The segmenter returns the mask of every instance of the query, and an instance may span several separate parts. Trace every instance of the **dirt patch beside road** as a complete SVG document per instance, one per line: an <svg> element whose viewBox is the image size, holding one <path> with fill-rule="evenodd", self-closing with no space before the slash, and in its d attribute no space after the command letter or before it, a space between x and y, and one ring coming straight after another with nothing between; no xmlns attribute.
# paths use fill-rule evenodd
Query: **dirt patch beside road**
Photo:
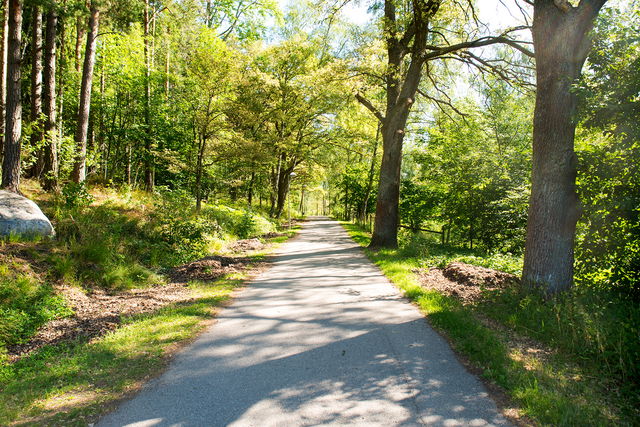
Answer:
<svg viewBox="0 0 640 427"><path fill-rule="evenodd" d="M437 268L432 268L425 270L418 271L420 282L423 287L437 290L446 294L457 298L466 304L476 302L480 299L483 291L492 291L505 288L514 284L518 283L519 279L515 276L510 274L495 270L471 265L459 262L455 262L450 264L443 269Z"/></svg>
<svg viewBox="0 0 640 427"><path fill-rule="evenodd" d="M170 283L162 285L110 294L101 289L94 289L86 292L79 288L65 285L55 287L64 296L74 311L74 316L54 320L42 326L28 342L8 347L9 360L13 362L46 345L70 342L79 338L90 339L102 336L108 332L117 328L123 317L153 312L167 305L190 301L193 297L188 285L191 280L206 281L213 281L227 274L244 271L254 264L249 257L241 257L210 256L172 269L169 274Z"/></svg>

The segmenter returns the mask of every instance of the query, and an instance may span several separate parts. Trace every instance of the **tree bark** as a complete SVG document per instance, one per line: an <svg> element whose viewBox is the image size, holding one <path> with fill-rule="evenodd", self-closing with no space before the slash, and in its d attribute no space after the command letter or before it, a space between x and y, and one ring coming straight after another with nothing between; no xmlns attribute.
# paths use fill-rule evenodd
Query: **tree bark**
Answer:
<svg viewBox="0 0 640 427"><path fill-rule="evenodd" d="M75 61L75 68L76 72L80 73L82 64L82 44L86 30L86 22L83 16L78 16L76 20L76 34L75 53L74 57Z"/></svg>
<svg viewBox="0 0 640 427"><path fill-rule="evenodd" d="M63 126L62 121L64 109L64 96L65 76L65 72L67 68L66 59L66 28L64 18L58 21L59 29L59 49L57 69L56 71L57 75L56 83L57 91L56 101L58 105L57 114L57 121L56 125L58 129L58 140L61 141L63 137ZM62 0L63 9L66 5L66 0Z"/></svg>
<svg viewBox="0 0 640 427"><path fill-rule="evenodd" d="M92 83L99 23L99 11L95 5L92 5L85 54L81 87L77 126L75 137L77 148L76 158L71 178L76 183L84 182L86 178L86 160L87 142L90 108Z"/></svg>
<svg viewBox="0 0 640 427"><path fill-rule="evenodd" d="M2 0L3 8L2 13L3 27L1 43L0 68L0 132L1 136L0 145L0 160L4 151L4 142L6 114L6 101L7 93L6 89L7 71L8 39L9 0Z"/></svg>
<svg viewBox="0 0 640 427"><path fill-rule="evenodd" d="M376 207L375 223L370 248L394 248L398 246L397 239L399 220L399 209L400 177L403 141L407 119L421 80L423 66L425 62L425 52L429 21L439 8L441 0L414 0L413 5L413 22L403 33L399 34L396 22L396 8L393 0L385 0L384 12L385 16L385 32L388 60L386 83L386 110L384 116L359 95L357 99L373 112L382 124L383 151ZM408 65L404 65L404 57L409 54Z"/></svg>
<svg viewBox="0 0 640 427"><path fill-rule="evenodd" d="M39 144L43 137L43 133L40 121L42 110L42 59L43 55L42 48L42 14L38 6L34 6L32 19L32 62L30 79L31 101L30 120L33 127L30 139L31 146L35 147ZM44 151L40 149L37 152L37 159L30 171L30 176L39 178L43 170L44 164Z"/></svg>
<svg viewBox="0 0 640 427"><path fill-rule="evenodd" d="M562 8L552 0L536 0L534 7L533 38L536 55L537 91L534 115L532 185L527 230L523 274L523 285L532 288L539 288L549 295L571 288L573 280L574 245L576 226L580 213L579 199L576 190L577 159L574 150L576 99L570 88L579 77L590 46L588 35L599 10L606 0L582 0L577 8L565 3Z"/></svg>
<svg viewBox="0 0 640 427"><path fill-rule="evenodd" d="M196 172L196 180L195 184L196 196L196 211L200 213L202 201L202 180L204 168L203 164L204 162L204 157L206 150L207 142L207 138L204 136L200 136L199 141L199 148L197 157Z"/></svg>
<svg viewBox="0 0 640 427"><path fill-rule="evenodd" d="M18 193L20 181L21 130L22 120L21 81L21 54L22 0L9 0L9 13L7 83L6 118L6 129L2 175L2 188Z"/></svg>
<svg viewBox="0 0 640 427"><path fill-rule="evenodd" d="M151 68L150 33L149 0L145 0L144 11L144 47L145 69L145 93L144 116L146 132L145 133L145 151L144 155L145 169L145 190L152 193L154 189L154 163L152 145L150 112L151 92L151 85L150 78Z"/></svg>
<svg viewBox="0 0 640 427"><path fill-rule="evenodd" d="M375 169L379 135L380 131L380 124L377 128L372 155L370 167L368 174L367 185L365 191L365 197L363 202L361 208L359 215L359 219L362 223L365 220L367 213L370 195L371 191L373 187L373 183L375 175Z"/></svg>
<svg viewBox="0 0 640 427"><path fill-rule="evenodd" d="M42 184L46 191L57 191L58 187L58 160L56 118L56 46L57 24L58 19L55 5L47 12L46 19L46 27L44 63L44 95L43 104L45 117L45 123L44 130L45 134L44 161L44 166L42 178Z"/></svg>
<svg viewBox="0 0 640 427"><path fill-rule="evenodd" d="M281 167L278 175L277 184L277 198L275 214L275 218L280 218L284 210L284 208L289 189L289 185L292 173L296 165L295 160L291 164L286 167Z"/></svg>
<svg viewBox="0 0 640 427"><path fill-rule="evenodd" d="M251 207L252 206L254 189L255 177L256 176L255 171L252 170L251 175L249 182L247 194L247 202L249 207Z"/></svg>

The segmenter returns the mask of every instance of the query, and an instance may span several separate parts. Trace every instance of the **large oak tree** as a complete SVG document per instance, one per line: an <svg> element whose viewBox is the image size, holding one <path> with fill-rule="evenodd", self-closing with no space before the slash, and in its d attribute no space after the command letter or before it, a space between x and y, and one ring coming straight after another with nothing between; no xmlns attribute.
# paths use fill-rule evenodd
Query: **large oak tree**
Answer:
<svg viewBox="0 0 640 427"><path fill-rule="evenodd" d="M537 89L534 119L532 189L528 218L523 275L523 285L542 289L548 293L554 293L571 288L573 281L574 246L577 219L581 213L575 185L577 169L577 160L574 150L577 98L571 87L579 77L590 48L589 34L596 17L606 0L581 0L577 6L572 6L567 0L537 0L530 2L534 7L533 36L536 58L536 71Z"/></svg>
<svg viewBox="0 0 640 427"><path fill-rule="evenodd" d="M499 43L509 44L528 55L533 54L505 34L497 36L488 36L449 43L448 37L440 31L431 28L439 9L448 2L444 0L412 0L406 4L402 4L397 0L385 0L383 26L387 57L387 69L384 77L386 85L386 102L383 109L379 109L360 93L356 94L357 99L374 114L381 124L383 141L383 152L376 208L375 225L370 247L397 247L397 236L399 220L400 173L402 161L402 150L408 116L415 101L427 62L472 49ZM409 18L401 11L410 10ZM442 41L440 45L432 45L437 40ZM466 4L473 11L471 3Z"/></svg>

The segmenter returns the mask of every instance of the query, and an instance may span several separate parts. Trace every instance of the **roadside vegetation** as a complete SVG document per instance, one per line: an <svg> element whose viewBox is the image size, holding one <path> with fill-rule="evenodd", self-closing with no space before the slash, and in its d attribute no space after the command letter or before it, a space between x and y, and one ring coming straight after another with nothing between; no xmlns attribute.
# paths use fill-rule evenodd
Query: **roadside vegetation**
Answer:
<svg viewBox="0 0 640 427"><path fill-rule="evenodd" d="M504 388L522 413L538 424L639 424L640 364L640 0L485 1L405 0L291 2L230 0L47 0L2 1L0 85L1 189L35 199L55 225L56 239L25 242L9 234L0 247L0 422L44 413L50 396L63 402L76 370L48 379L27 399L29 384L17 381L66 364L94 372L81 352L107 354L102 346L133 324L149 325L150 339L162 342L166 330L153 321L190 324L174 342L191 335L205 311L192 307L193 281L218 282L201 297L213 301L228 290L225 277L241 277L270 238L281 234L284 221L300 214L330 215L361 224L374 235L351 229L362 243L380 250L367 253L412 298L490 380ZM454 279L457 274L477 274L466 288ZM124 390L136 381L125 375L114 387ZM482 272L480 266L518 276Z"/></svg>
<svg viewBox="0 0 640 427"><path fill-rule="evenodd" d="M551 300L539 295L523 291L518 282L506 283L501 289L488 291L480 286L481 297L471 302L433 289L429 282L421 279L420 273L433 268L441 269L453 262L464 262L494 269L519 273L522 259L512 256L494 256L443 245L429 236L408 232L401 234L399 249L365 250L366 255L413 301L417 303L432 324L447 337L456 351L489 382L498 385L509 397L509 402L503 404L506 413L515 418L527 417L523 421L546 425L633 425L637 422L640 399L637 384L640 350L637 334L640 327L640 315L635 304L620 294L603 293L588 287L578 287ZM358 224L343 223L353 238L363 247L369 244L370 232Z"/></svg>
<svg viewBox="0 0 640 427"><path fill-rule="evenodd" d="M48 197L34 184L25 187L32 198L38 201L52 220L57 232L55 239L36 241L4 241L0 255L0 424L25 423L65 425L85 425L106 407L162 370L171 354L200 331L260 263L273 244L287 238L290 232L278 232L279 224L263 216L258 209L252 210L226 204L203 204L200 216L195 214L193 199L187 194L165 190L153 195L138 191L69 185L56 197ZM105 311L105 305L91 305L93 298L123 305L123 311ZM149 293L139 300L134 297L147 289ZM56 326L43 335L51 321ZM49 337L65 331L67 335ZM190 268L180 270L182 264Z"/></svg>

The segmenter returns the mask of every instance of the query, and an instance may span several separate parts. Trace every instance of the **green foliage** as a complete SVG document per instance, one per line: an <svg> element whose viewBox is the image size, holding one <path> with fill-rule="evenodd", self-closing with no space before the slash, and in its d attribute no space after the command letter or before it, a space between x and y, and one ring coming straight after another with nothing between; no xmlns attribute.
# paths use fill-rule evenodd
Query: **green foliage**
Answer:
<svg viewBox="0 0 640 427"><path fill-rule="evenodd" d="M235 233L239 238L244 239L254 236L257 226L253 213L249 210L247 210L242 217L236 228Z"/></svg>
<svg viewBox="0 0 640 427"><path fill-rule="evenodd" d="M599 16L594 33L594 47L588 59L588 68L577 88L581 103L582 129L578 131L577 152L579 158L578 189L584 210L579 224L576 254L576 281L579 285L616 290L640 301L640 194L640 126L637 118L640 87L640 17L635 2L607 9Z"/></svg>
<svg viewBox="0 0 640 427"><path fill-rule="evenodd" d="M482 88L484 100L482 106L473 99L458 103L458 108L467 115L462 119L454 120L450 114L436 113L434 123L426 130L423 139L407 153L401 195L401 210L403 221L416 228L428 222L439 223L447 243L481 249L486 252L521 253L523 249L529 191L531 128L532 97L519 95L503 83L496 82L492 88Z"/></svg>
<svg viewBox="0 0 640 427"><path fill-rule="evenodd" d="M67 209L80 209L88 207L94 200L93 196L89 192L85 182L80 183L68 182L62 189L61 195L62 194L64 205Z"/></svg>
<svg viewBox="0 0 640 427"><path fill-rule="evenodd" d="M162 240L170 245L175 252L172 258L176 261L181 262L187 262L196 258L205 256L208 252L208 248L212 238L220 232L220 227L215 223L203 217L194 217L186 220L178 218L167 221L161 225L161 236Z"/></svg>
<svg viewBox="0 0 640 427"><path fill-rule="evenodd" d="M410 180L403 180L401 183L401 198L399 208L401 223L408 225L417 231L424 224L430 219L434 218L439 205L445 196L437 190L430 186Z"/></svg>

